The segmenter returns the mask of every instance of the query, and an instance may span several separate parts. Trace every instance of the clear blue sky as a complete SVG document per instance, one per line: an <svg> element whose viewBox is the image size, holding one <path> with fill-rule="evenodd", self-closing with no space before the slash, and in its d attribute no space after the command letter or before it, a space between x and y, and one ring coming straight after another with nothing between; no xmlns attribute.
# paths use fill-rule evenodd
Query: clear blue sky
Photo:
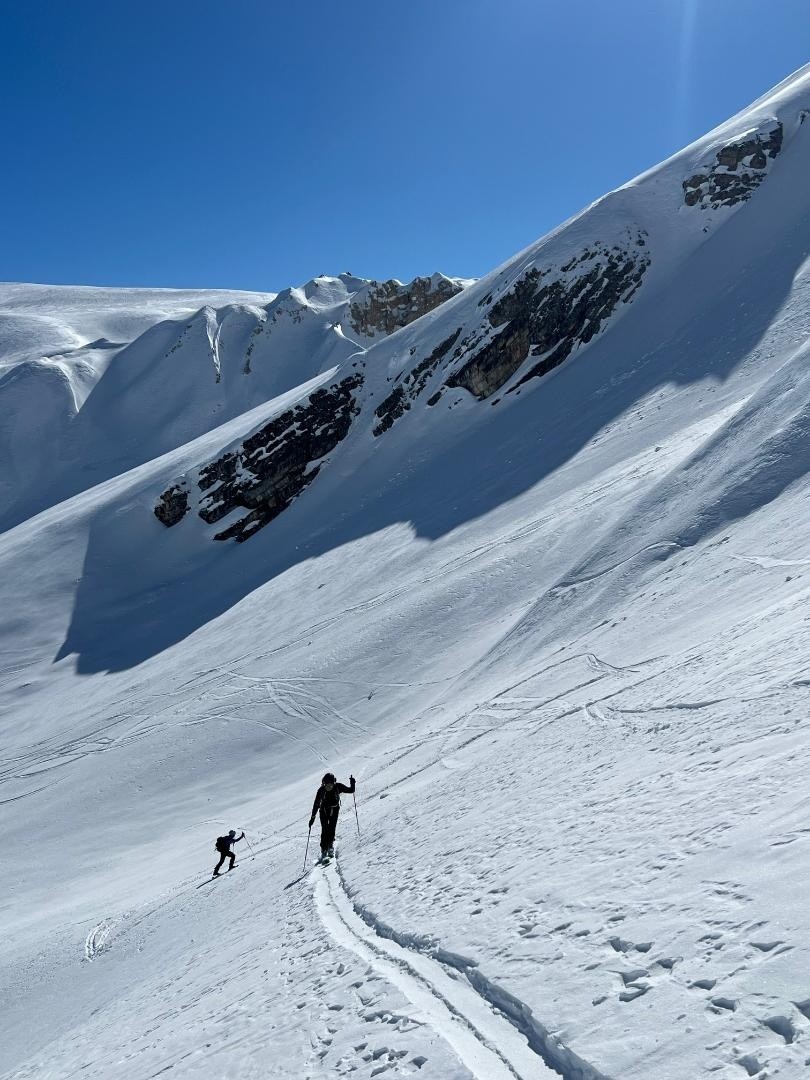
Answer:
<svg viewBox="0 0 810 1080"><path fill-rule="evenodd" d="M4 152L0 161L0 280L276 290L324 272L407 279L418 273L482 274L586 204L728 117L810 59L809 0L378 0L297 3L274 0L45 0L26 3L0 2L0 114Z"/></svg>

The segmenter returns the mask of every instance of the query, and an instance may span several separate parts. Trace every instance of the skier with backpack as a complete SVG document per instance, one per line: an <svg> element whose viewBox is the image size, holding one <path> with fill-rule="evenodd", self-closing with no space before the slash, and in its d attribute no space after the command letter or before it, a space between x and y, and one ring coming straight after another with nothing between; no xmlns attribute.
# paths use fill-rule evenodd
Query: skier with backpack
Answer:
<svg viewBox="0 0 810 1080"><path fill-rule="evenodd" d="M316 794L309 823L310 831L315 820L316 814L320 813L321 835L320 847L322 860L326 860L334 855L334 841L340 807L340 793L354 793L356 782L354 777L350 775L350 783L348 787L337 782L333 773L326 773Z"/></svg>
<svg viewBox="0 0 810 1080"><path fill-rule="evenodd" d="M219 876L220 872L220 868L223 864L226 858L230 858L230 864L227 870L232 870L235 863L236 857L235 853L231 851L231 846L235 843L243 839L245 835L244 830L239 837L236 837L235 830L230 830L228 834L217 838L215 844L215 849L220 855L220 859L213 871L213 877Z"/></svg>

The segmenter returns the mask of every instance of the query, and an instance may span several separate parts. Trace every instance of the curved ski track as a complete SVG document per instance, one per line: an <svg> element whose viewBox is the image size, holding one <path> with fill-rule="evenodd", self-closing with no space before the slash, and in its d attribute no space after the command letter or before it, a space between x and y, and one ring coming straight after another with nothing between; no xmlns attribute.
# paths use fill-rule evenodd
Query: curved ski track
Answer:
<svg viewBox="0 0 810 1080"><path fill-rule="evenodd" d="M609 1080L604 1075L557 1042L550 1032L534 1019L528 1006L490 981L478 969L475 962L442 949L429 940L395 932L351 900L334 863L317 876L314 888L315 905L325 928L337 944L358 956L406 996L477 1080L584 1080Z"/></svg>
<svg viewBox="0 0 810 1080"><path fill-rule="evenodd" d="M102 952L107 946L107 942L112 932L114 925L113 920L105 918L93 928L86 936L84 949L85 953L85 961L92 962L98 954Z"/></svg>

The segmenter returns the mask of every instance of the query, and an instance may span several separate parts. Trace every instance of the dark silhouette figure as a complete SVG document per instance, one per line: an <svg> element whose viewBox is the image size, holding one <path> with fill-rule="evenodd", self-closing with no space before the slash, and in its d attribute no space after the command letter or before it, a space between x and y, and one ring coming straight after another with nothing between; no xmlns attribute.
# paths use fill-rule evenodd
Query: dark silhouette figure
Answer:
<svg viewBox="0 0 810 1080"><path fill-rule="evenodd" d="M213 876L218 876L220 872L220 868L223 864L226 858L230 858L230 864L228 870L232 869L234 865L236 857L235 853L231 851L231 846L245 837L244 831L239 837L236 837L235 830L230 830L228 834L217 838L215 845L216 851L220 853L220 859L213 871Z"/></svg>
<svg viewBox="0 0 810 1080"><path fill-rule="evenodd" d="M309 823L310 830L314 822L316 814L320 811L321 834L320 846L323 858L330 857L334 854L334 841L340 807L340 793L355 793L355 778L350 775L350 786L346 786L337 782L334 774L328 773L323 776L321 785L316 794Z"/></svg>

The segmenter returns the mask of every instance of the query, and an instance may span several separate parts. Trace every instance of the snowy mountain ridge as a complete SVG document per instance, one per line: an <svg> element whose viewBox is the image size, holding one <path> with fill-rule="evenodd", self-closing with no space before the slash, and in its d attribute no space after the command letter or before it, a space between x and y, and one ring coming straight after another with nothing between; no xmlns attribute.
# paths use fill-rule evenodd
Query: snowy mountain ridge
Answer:
<svg viewBox="0 0 810 1080"><path fill-rule="evenodd" d="M215 539L246 539L285 508L321 470L324 456L336 449L354 426L373 410L373 435L379 438L415 405L468 408L462 389L483 401L497 392L518 393L525 382L544 376L586 346L618 319L639 293L652 304L660 302L655 292L669 288L669 276L746 202L767 177L783 146L786 130L790 141L804 122L807 110L784 90L763 99L756 112L731 121L655 170L610 195L485 278L438 312L436 318L375 347L361 362L355 353L336 364L332 383L314 390L309 409L301 404L252 435L250 445L233 446L191 478L180 478L162 495L155 512L164 525L176 525L195 502L199 516L212 525L241 505L250 512L240 522L213 533ZM332 408L345 414L329 436L309 444L308 425L322 426L324 411Z"/></svg>
<svg viewBox="0 0 810 1080"><path fill-rule="evenodd" d="M0 452L9 464L0 483L5 509L0 525L8 527L51 503L174 448L339 363L397 325L403 325L469 283L438 274L409 283L375 282L344 274L336 278L322 277L276 295L23 286L0 286L0 411Z"/></svg>
<svg viewBox="0 0 810 1080"><path fill-rule="evenodd" d="M2 894L0 1073L11 1078L302 1077L631 1080L804 1076L810 1037L810 921L803 901L806 865L810 388L806 375L810 329L810 66L703 139L601 200L457 295L438 278L409 295L343 275L268 298L145 299L127 328L124 306L51 319L75 330L73 345L130 342L92 372L64 437L49 420L45 378L23 399L6 379L34 359L18 346L3 378L3 479L9 446L43 451L39 473L14 465L25 498L0 538L0 803L7 832L23 840ZM357 778L357 802L345 795L333 864L314 866L319 825L306 832L313 796L324 771ZM235 872L210 882L214 836L246 829ZM416 303L442 300L409 322Z"/></svg>

